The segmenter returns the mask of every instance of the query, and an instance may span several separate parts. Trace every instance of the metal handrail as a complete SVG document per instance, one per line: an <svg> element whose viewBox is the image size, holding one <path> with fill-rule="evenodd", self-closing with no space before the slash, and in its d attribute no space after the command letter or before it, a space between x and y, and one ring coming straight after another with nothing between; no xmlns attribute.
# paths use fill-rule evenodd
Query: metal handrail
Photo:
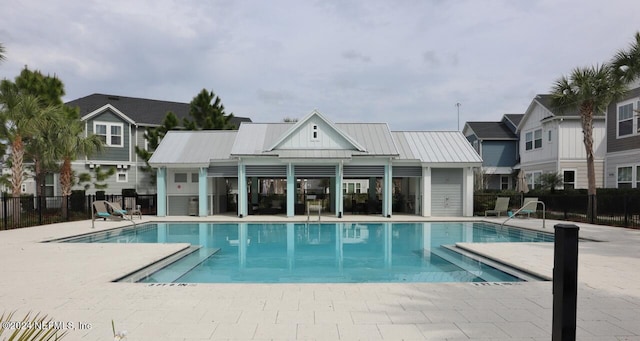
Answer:
<svg viewBox="0 0 640 341"><path fill-rule="evenodd" d="M546 208L544 202L540 201L530 201L526 203L526 204L511 215L503 222L502 221L501 227L503 227L506 222L513 218L517 216L517 214L531 204L535 204L537 208L537 204L542 204L543 210L543 224L542 228L546 228L545 223L546 212Z"/></svg>
<svg viewBox="0 0 640 341"><path fill-rule="evenodd" d="M311 221L310 220L310 208L311 206L308 201L307 204L307 222ZM322 204L318 205L317 204L318 212L318 221L321 221L321 212ZM315 207L316 207L316 205L312 205Z"/></svg>

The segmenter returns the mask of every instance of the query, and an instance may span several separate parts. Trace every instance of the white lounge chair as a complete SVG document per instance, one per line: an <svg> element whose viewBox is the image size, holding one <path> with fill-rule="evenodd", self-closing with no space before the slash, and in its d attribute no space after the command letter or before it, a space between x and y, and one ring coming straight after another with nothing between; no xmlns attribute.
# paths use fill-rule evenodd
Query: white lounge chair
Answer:
<svg viewBox="0 0 640 341"><path fill-rule="evenodd" d="M489 214L493 214L499 216L504 212L505 214L507 213L510 199L509 197L498 197L495 204L495 208L492 210L486 210L485 213L485 217Z"/></svg>

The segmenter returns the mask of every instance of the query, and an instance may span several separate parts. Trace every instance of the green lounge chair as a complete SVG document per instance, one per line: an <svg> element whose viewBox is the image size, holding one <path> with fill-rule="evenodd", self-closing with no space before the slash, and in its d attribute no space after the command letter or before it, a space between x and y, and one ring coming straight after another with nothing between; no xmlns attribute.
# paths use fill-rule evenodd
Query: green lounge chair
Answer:
<svg viewBox="0 0 640 341"><path fill-rule="evenodd" d="M492 210L486 210L485 213L485 217L489 214L493 214L499 216L504 212L505 214L507 213L510 199L509 197L498 197L495 204L495 208Z"/></svg>

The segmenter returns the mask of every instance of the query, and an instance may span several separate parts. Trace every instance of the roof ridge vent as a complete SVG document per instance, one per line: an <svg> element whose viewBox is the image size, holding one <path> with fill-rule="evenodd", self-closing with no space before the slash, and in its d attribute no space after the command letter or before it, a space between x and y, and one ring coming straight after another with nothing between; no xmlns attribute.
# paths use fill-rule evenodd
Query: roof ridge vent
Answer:
<svg viewBox="0 0 640 341"><path fill-rule="evenodd" d="M107 99L112 100L118 100L121 98L118 96L107 96Z"/></svg>

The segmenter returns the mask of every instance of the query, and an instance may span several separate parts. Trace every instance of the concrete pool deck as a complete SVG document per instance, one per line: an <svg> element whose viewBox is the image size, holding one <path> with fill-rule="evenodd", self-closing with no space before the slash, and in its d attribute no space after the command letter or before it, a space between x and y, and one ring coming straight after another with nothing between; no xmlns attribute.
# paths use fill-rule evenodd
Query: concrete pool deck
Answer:
<svg viewBox="0 0 640 341"><path fill-rule="evenodd" d="M364 284L214 284L158 285L110 282L183 248L185 244L82 244L40 243L42 241L128 225L128 222L98 221L93 231L89 220L5 231L0 231L0 313L17 311L16 318L22 318L28 311L45 313L55 321L74 326L64 340L113 340L111 325L112 319L118 331L127 330L127 340L481 340L550 340L552 320L552 282L504 283L386 283ZM581 237L602 242L580 242L577 340L640 340L640 231L578 223ZM551 277L553 262L553 243L496 243L492 244L465 244L461 246L521 268ZM257 216L240 219L228 216L204 217L143 217L142 221L247 222L306 221L306 217ZM447 221L413 216L395 216L391 219L369 216L346 216L341 219L322 217L323 222L340 221ZM535 219L513 219L508 225L539 229L543 221ZM505 219L475 217L452 220L501 222ZM545 229L552 233L554 224L566 222L547 220Z"/></svg>

